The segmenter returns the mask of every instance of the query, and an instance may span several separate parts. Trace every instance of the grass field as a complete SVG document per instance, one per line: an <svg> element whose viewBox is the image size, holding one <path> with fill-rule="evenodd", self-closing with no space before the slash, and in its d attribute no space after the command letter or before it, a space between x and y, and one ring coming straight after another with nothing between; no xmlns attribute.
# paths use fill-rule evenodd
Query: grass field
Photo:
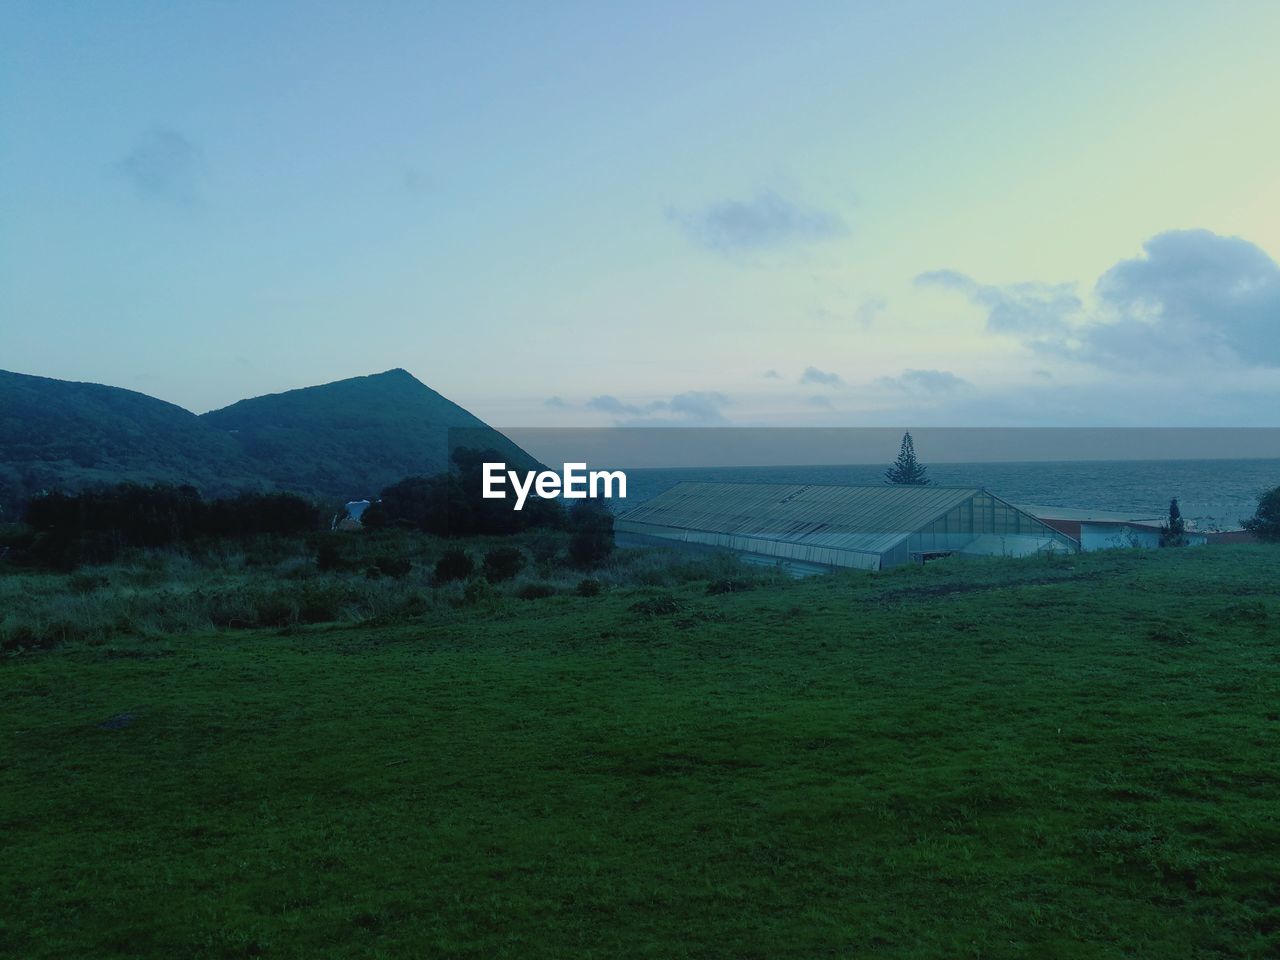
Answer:
<svg viewBox="0 0 1280 960"><path fill-rule="evenodd" d="M414 622L244 630L68 644L0 659L0 955L17 958L828 957L1275 957L1280 943L1280 549L1223 547L1156 552L1127 551L1053 560L948 562L879 575L838 575L709 596L705 582L432 609Z"/></svg>

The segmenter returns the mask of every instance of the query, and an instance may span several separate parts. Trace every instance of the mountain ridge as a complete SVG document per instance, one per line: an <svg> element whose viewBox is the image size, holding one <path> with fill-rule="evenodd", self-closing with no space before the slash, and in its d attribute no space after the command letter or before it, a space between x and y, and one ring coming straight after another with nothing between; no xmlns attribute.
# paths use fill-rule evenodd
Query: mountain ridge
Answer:
<svg viewBox="0 0 1280 960"><path fill-rule="evenodd" d="M245 399L199 415L175 404L126 388L0 370L0 510L45 490L75 490L120 481L190 483L210 497L244 489L285 490L330 500L368 497L408 475L448 470L451 450L459 446L491 446L518 464L536 462L501 433L401 368Z"/></svg>

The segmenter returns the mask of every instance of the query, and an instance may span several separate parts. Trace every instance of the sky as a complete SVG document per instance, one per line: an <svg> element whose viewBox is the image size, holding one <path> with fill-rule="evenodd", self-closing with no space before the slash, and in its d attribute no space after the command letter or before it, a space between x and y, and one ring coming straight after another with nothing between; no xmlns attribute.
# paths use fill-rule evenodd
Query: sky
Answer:
<svg viewBox="0 0 1280 960"><path fill-rule="evenodd" d="M9 1L0 7L0 369L133 388L201 413L241 398L400 367L498 427L647 425L852 426L1280 426L1280 57L1280 3L868 3L97 3Z"/></svg>

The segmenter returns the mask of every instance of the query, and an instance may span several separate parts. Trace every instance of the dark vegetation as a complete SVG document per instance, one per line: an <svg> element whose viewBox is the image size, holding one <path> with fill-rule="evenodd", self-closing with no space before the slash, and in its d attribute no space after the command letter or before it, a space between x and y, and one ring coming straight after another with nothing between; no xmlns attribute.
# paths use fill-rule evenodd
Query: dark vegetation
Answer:
<svg viewBox="0 0 1280 960"><path fill-rule="evenodd" d="M239 489L264 486L264 481L233 437L179 407L133 391L94 384L68 382L0 371L0 521L19 519L24 501L44 490L79 490L90 486L126 481L194 484L208 496L228 495Z"/></svg>
<svg viewBox="0 0 1280 960"><path fill-rule="evenodd" d="M517 548L505 546L492 548L485 554L482 567L483 576L491 583L497 583L513 579L524 567L526 563L525 554Z"/></svg>
<svg viewBox="0 0 1280 960"><path fill-rule="evenodd" d="M317 534L335 545L335 570L319 572L308 538L226 541L221 554L143 548L68 575L12 569L0 575L0 624L48 638L49 624L80 625L57 643L10 647L0 663L1 956L55 958L622 957L1259 958L1280 954L1276 760L1280 554L1266 546L1129 551L1022 560L942 561L876 575L852 573L795 581L721 557L620 550L584 579L569 560L567 529L461 541L391 529L367 535ZM512 581L433 583L431 569L446 550L518 547L528 566ZM405 577L365 576L382 556L412 561Z"/></svg>
<svg viewBox="0 0 1280 960"><path fill-rule="evenodd" d="M1186 523L1182 516L1177 497L1170 500L1168 515L1161 528L1160 547L1181 547L1187 545L1186 528Z"/></svg>
<svg viewBox="0 0 1280 960"><path fill-rule="evenodd" d="M1261 541L1271 543L1280 543L1280 486L1260 495L1258 505L1254 516L1243 521L1242 526L1256 536Z"/></svg>
<svg viewBox="0 0 1280 960"><path fill-rule="evenodd" d="M428 476L407 477L383 489L378 500L367 508L362 517L363 524L371 529L402 528L442 536L507 535L533 528L562 529L568 523L560 501L530 496L521 511L514 510L510 499L485 499L482 495L483 462L504 462L504 455L500 450L460 447L454 450L451 458L453 467L449 472Z"/></svg>
<svg viewBox="0 0 1280 960"><path fill-rule="evenodd" d="M24 526L9 526L0 539L11 562L68 571L82 565L112 563L132 548L203 547L221 540L236 540L259 536L298 536L319 530L322 516L316 505L296 495L284 493L242 493L235 497L205 501L194 487L156 484L148 486L128 483L73 494L53 493L34 498L27 507Z"/></svg>

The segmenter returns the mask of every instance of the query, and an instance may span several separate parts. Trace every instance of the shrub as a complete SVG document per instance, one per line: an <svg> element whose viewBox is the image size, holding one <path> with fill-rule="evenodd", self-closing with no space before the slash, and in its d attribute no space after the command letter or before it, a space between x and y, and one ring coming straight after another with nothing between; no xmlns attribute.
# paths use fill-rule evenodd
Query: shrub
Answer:
<svg viewBox="0 0 1280 960"><path fill-rule="evenodd" d="M336 543L332 540L326 539L320 543L317 549L316 560L317 569L323 572L329 572L341 569L346 565Z"/></svg>
<svg viewBox="0 0 1280 960"><path fill-rule="evenodd" d="M346 591L338 585L322 583L308 583L303 585L298 602L298 621L305 624L324 623L338 620L342 614L342 609L347 600Z"/></svg>
<svg viewBox="0 0 1280 960"><path fill-rule="evenodd" d="M592 578L584 578L578 584L576 588L576 592L579 596L586 597L594 597L599 595L602 591L602 585L600 580Z"/></svg>
<svg viewBox="0 0 1280 960"><path fill-rule="evenodd" d="M107 586L109 582L109 578L103 574L80 572L71 575L68 580L68 585L72 592L79 595L84 595L92 593Z"/></svg>
<svg viewBox="0 0 1280 960"><path fill-rule="evenodd" d="M1280 542L1280 486L1260 495L1255 515L1242 523L1243 528L1251 532L1262 542Z"/></svg>
<svg viewBox="0 0 1280 960"><path fill-rule="evenodd" d="M559 554L562 544L562 538L552 533L541 533L529 538L528 547L535 562L539 564L548 564L554 561Z"/></svg>
<svg viewBox="0 0 1280 960"><path fill-rule="evenodd" d="M437 582L447 582L468 579L474 571L474 563L466 552L458 548L452 548L444 553L436 563L434 571L434 577Z"/></svg>
<svg viewBox="0 0 1280 960"><path fill-rule="evenodd" d="M717 579L709 583L706 591L708 595L718 595L728 593L747 591L756 587L753 581L742 578L731 578Z"/></svg>
<svg viewBox="0 0 1280 960"><path fill-rule="evenodd" d="M572 562L579 567L589 568L597 566L610 556L614 548L614 519L612 514L605 506L590 500L581 500L573 509L570 520L573 532L569 546L569 555Z"/></svg>
<svg viewBox="0 0 1280 960"><path fill-rule="evenodd" d="M634 612L647 616L664 616L671 615L679 611L680 607L679 603L675 597L668 595L660 595L655 597L641 600L632 605L630 609Z"/></svg>
<svg viewBox="0 0 1280 960"><path fill-rule="evenodd" d="M375 562L375 567L382 575L398 579L402 578L408 575L412 568L412 561L406 557L380 557Z"/></svg>
<svg viewBox="0 0 1280 960"><path fill-rule="evenodd" d="M482 579L476 579L467 584L462 596L462 603L466 606L491 605L495 603L497 598L497 592L488 580Z"/></svg>
<svg viewBox="0 0 1280 960"><path fill-rule="evenodd" d="M523 585L517 592L517 598L524 600L535 600L547 598L555 595L557 591L551 584L539 582L533 582Z"/></svg>
<svg viewBox="0 0 1280 960"><path fill-rule="evenodd" d="M483 561L483 574L492 583L513 579L525 565L525 557L519 549L511 547L499 547L489 550L486 554Z"/></svg>

